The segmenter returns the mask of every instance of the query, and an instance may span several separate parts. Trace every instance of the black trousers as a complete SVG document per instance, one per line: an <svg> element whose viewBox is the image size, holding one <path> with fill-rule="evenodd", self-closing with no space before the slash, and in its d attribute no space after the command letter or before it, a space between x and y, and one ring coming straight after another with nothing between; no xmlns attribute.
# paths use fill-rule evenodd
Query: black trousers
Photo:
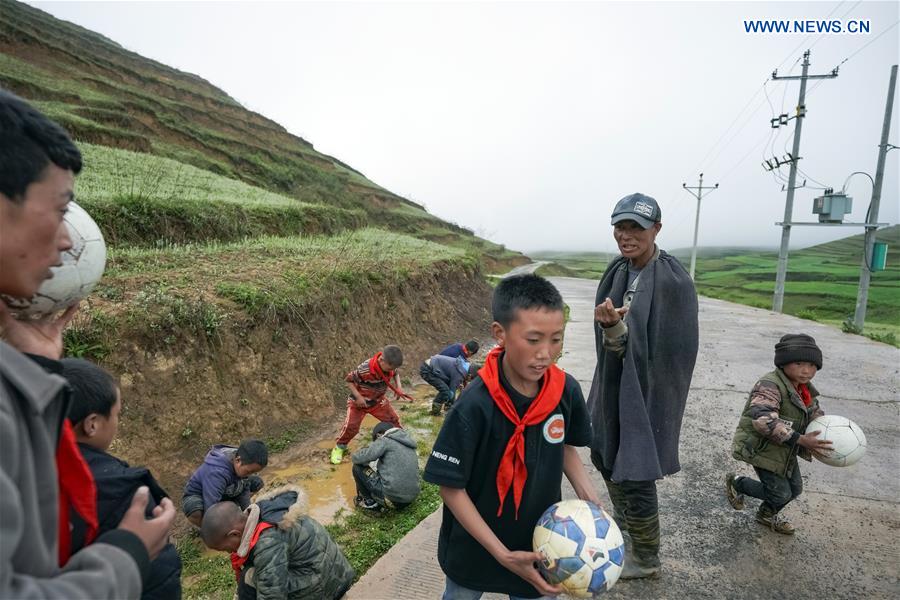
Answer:
<svg viewBox="0 0 900 600"><path fill-rule="evenodd" d="M437 396L434 398L433 403L438 404L445 404L449 405L453 403L455 396L454 391L449 389L447 382L440 378L435 372L430 365L423 363L420 367L420 375L428 384L435 388L438 392Z"/></svg>
<svg viewBox="0 0 900 600"><path fill-rule="evenodd" d="M803 489L802 478L796 457L793 457L788 469L788 476L786 477L774 472L756 467L754 469L760 481L747 477L740 477L735 480L734 487L737 492L762 500L759 510L765 514L774 514L780 511L789 503L801 494Z"/></svg>
<svg viewBox="0 0 900 600"><path fill-rule="evenodd" d="M660 536L658 512L658 498L655 480L645 481L632 481L612 482L611 472L603 466L602 457L596 451L591 450L591 460L603 477L612 503L614 512L613 517L623 534L627 532L631 538L635 555L646 561L657 561L660 543Z"/></svg>

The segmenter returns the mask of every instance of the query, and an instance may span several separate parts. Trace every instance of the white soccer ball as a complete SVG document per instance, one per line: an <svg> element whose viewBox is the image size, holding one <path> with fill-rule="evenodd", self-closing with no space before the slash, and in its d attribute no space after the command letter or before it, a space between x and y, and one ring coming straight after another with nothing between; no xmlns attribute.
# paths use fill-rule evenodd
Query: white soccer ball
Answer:
<svg viewBox="0 0 900 600"><path fill-rule="evenodd" d="M552 584L560 584L568 594L580 598L590 598L611 588L618 579L623 569L625 556L624 542L620 529L609 515L595 504L581 500L565 500L554 504L543 513L533 533L533 549L545 556L539 567L545 578Z"/></svg>
<svg viewBox="0 0 900 600"><path fill-rule="evenodd" d="M68 228L73 247L62 253L62 265L51 269L53 277L44 281L35 295L29 299L21 299L4 296L7 305L17 314L23 316L47 315L71 306L88 295L99 281L104 271L106 259L106 247L101 231L95 222L85 210L74 202L70 202L64 220Z"/></svg>
<svg viewBox="0 0 900 600"><path fill-rule="evenodd" d="M859 461L866 452L867 443L866 438L861 428L851 420L845 417L834 415L824 415L815 419L808 424L805 432L820 431L818 439L832 441L832 449L823 451L821 456L814 453L814 457L826 464L840 467L849 466Z"/></svg>

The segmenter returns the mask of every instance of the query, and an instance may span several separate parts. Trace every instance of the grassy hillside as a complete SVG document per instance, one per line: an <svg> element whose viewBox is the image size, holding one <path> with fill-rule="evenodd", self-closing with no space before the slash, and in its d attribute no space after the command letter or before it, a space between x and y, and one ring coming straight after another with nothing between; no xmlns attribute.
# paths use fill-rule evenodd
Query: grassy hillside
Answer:
<svg viewBox="0 0 900 600"><path fill-rule="evenodd" d="M0 85L31 100L70 131L78 141L166 158L313 205L325 205L332 210L305 208L302 231L330 232L352 224L360 215L335 214L334 209L361 211L367 224L389 226L392 230L415 234L422 228L438 229L460 245L476 241L471 232L427 213L422 207L382 188L342 161L317 151L310 142L291 134L272 120L246 109L222 91L200 78L145 58L100 35L13 0L0 0Z"/></svg>
<svg viewBox="0 0 900 600"><path fill-rule="evenodd" d="M862 254L863 234L791 252L789 257L784 312L790 314L839 326L854 313ZM698 251L696 283L699 294L767 309L771 308L777 264L777 251L748 251L740 248L711 248ZM877 239L889 244L887 270L872 274L868 303L865 332L873 338L895 344L900 336L900 225L879 230ZM598 279L612 255L604 253L547 251L533 254L535 258L552 261L575 271L582 277ZM690 250L683 249L673 251L685 265L689 264Z"/></svg>

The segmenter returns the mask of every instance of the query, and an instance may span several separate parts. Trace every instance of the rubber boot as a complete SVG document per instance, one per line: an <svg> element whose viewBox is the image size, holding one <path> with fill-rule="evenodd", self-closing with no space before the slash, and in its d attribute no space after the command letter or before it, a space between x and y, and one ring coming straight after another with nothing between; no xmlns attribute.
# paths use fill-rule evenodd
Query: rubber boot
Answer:
<svg viewBox="0 0 900 600"><path fill-rule="evenodd" d="M638 518L628 514L627 517L629 534L632 542L632 552L626 555L625 564L620 579L656 578L660 576L661 566L659 558L659 549L660 541L658 512L648 517Z"/></svg>

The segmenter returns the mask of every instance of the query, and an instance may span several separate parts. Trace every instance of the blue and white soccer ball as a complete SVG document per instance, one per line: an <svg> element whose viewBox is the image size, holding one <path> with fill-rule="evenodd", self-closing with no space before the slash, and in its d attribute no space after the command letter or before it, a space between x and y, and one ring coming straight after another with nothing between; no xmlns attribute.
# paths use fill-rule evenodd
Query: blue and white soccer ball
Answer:
<svg viewBox="0 0 900 600"><path fill-rule="evenodd" d="M533 532L533 548L544 555L544 559L539 565L542 574L551 584L560 584L568 594L580 598L590 598L611 588L618 579L624 566L625 552L623 537L619 528L609 514L593 503L581 500L566 500L553 504L543 514Z"/></svg>

